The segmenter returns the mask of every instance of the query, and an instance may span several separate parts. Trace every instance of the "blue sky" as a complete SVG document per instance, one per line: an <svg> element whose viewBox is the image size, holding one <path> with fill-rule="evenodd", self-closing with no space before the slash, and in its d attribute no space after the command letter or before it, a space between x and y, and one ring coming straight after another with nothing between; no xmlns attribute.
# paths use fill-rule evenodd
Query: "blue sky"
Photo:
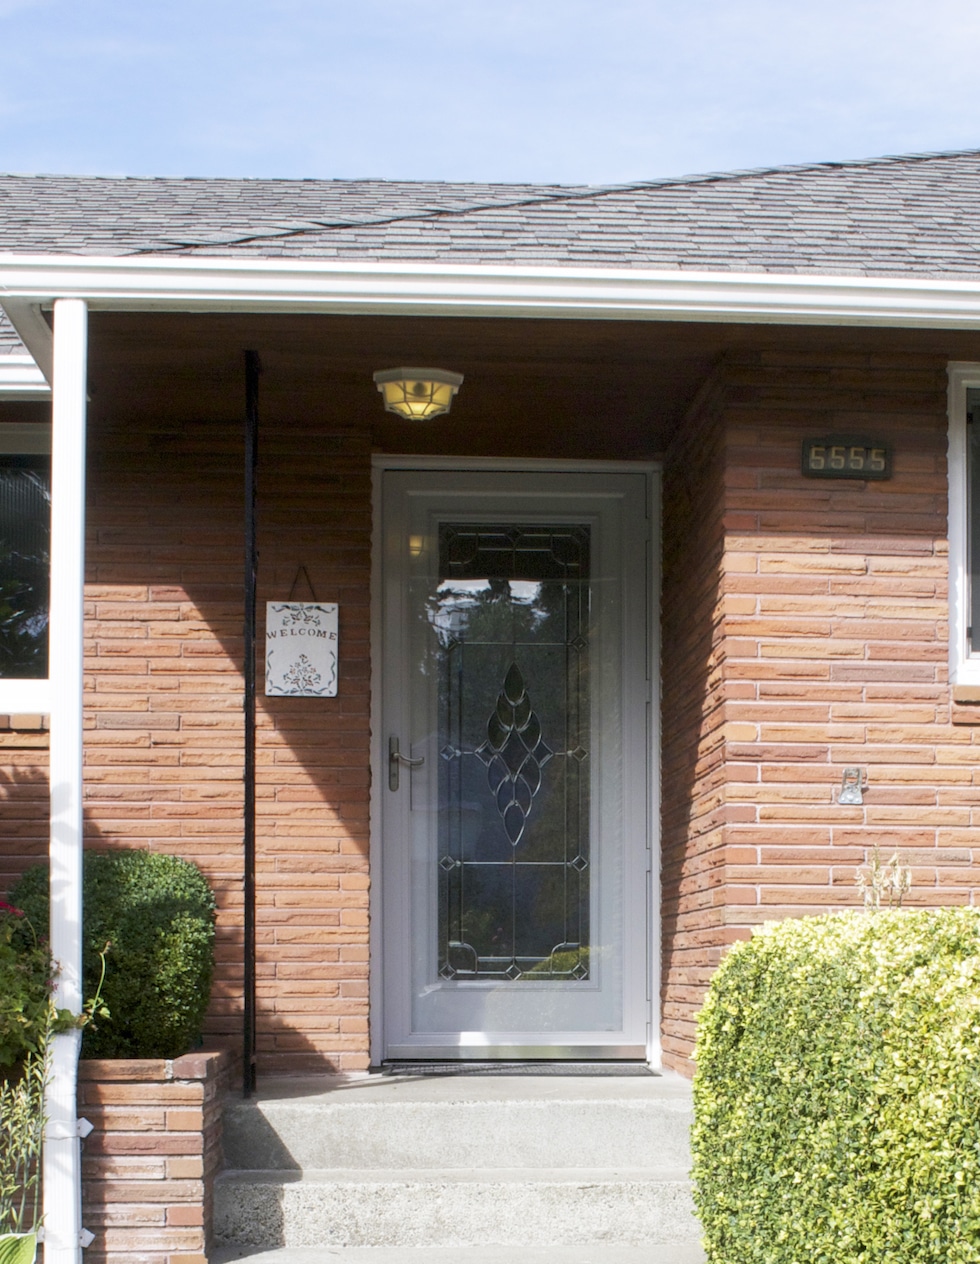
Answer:
<svg viewBox="0 0 980 1264"><path fill-rule="evenodd" d="M785 163L980 146L980 78L975 69L980 23L978 0L508 0L68 0L0 0L0 168L6 171L152 175L406 178L604 183Z"/></svg>

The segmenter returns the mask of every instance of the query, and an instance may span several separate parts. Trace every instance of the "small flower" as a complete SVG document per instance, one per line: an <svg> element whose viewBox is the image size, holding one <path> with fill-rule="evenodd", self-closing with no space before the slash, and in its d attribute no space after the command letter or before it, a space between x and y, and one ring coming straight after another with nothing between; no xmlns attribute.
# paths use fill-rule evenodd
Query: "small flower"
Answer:
<svg viewBox="0 0 980 1264"><path fill-rule="evenodd" d="M24 911L5 901L0 900L0 912L5 912L15 917L20 918L25 916Z"/></svg>

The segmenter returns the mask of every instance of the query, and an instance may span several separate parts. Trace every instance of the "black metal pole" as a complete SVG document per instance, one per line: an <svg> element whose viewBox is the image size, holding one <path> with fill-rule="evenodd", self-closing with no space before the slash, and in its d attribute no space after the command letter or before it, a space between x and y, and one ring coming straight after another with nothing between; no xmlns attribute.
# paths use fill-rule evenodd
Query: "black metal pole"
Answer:
<svg viewBox="0 0 980 1264"><path fill-rule="evenodd" d="M257 563L258 557L256 531L256 474L258 454L258 412L260 363L258 352L245 351L246 410L245 415L245 509L244 621L244 873L243 888L244 910L243 959L243 1097L249 1097L256 1087L255 1057L256 1053L255 845L256 691L256 657L255 652Z"/></svg>

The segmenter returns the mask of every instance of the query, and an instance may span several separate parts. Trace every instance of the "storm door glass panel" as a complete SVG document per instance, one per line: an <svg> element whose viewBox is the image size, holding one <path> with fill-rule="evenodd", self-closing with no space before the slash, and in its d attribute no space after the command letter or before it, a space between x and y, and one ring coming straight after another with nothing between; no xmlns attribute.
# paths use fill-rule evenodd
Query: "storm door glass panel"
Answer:
<svg viewBox="0 0 980 1264"><path fill-rule="evenodd" d="M590 976L590 711L589 698L590 530L586 525L446 522L439 525L439 580L429 617L438 641L438 973L444 981L587 981Z"/></svg>
<svg viewBox="0 0 980 1264"><path fill-rule="evenodd" d="M48 631L50 544L50 458L41 455L21 456L0 454L0 677L28 679L48 677Z"/></svg>

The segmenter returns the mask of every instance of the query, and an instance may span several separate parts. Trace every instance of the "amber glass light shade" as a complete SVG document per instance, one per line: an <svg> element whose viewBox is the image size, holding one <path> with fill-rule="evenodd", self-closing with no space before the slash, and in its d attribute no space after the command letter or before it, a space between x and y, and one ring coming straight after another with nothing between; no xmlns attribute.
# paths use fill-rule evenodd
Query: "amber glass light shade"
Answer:
<svg viewBox="0 0 980 1264"><path fill-rule="evenodd" d="M463 379L463 375L445 370L429 368L397 368L375 372L373 378L383 397L385 409L407 419L427 420L449 412L454 397Z"/></svg>

